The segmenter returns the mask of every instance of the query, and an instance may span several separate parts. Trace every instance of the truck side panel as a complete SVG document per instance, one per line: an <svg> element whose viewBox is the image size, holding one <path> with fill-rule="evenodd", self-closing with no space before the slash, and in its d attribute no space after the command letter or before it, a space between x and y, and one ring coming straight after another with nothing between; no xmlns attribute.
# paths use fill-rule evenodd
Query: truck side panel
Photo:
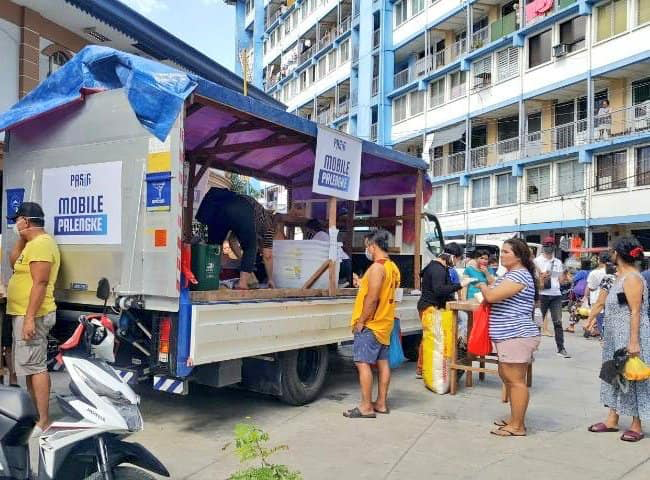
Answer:
<svg viewBox="0 0 650 480"><path fill-rule="evenodd" d="M121 222L121 243L92 245L70 244L60 245L62 260L56 295L58 301L80 304L96 304L95 291L98 280L102 277L108 278L117 295L144 296L147 310L178 311L178 268L180 228L182 159L180 141L182 120L178 119L165 144L159 142L139 123L121 89L93 94L77 103L15 128L10 133L4 161L4 189L21 188L25 189L24 200L43 201L43 170L47 168L68 167L121 161L121 184L114 187L121 190L121 218L107 220ZM169 169L171 201L170 207L160 211L147 211L147 188L146 175L149 169L148 158L152 147L169 150ZM6 259L16 239L3 216L3 281L7 282L11 271Z"/></svg>
<svg viewBox="0 0 650 480"><path fill-rule="evenodd" d="M340 342L352 339L351 329L349 325L354 299L350 298L335 298L295 301L272 301L192 305L192 328L189 360L194 366L202 364ZM416 306L419 296L404 296L403 301L398 305L397 314L401 321L401 328L404 333L420 330L421 326Z"/></svg>

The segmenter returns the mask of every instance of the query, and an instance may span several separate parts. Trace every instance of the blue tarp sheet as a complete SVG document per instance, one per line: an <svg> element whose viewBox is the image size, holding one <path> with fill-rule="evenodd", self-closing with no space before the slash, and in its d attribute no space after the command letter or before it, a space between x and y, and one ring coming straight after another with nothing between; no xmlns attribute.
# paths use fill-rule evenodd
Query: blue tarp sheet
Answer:
<svg viewBox="0 0 650 480"><path fill-rule="evenodd" d="M0 115L0 131L6 130L23 122L81 99L84 92L124 88L129 102L138 119L146 129L162 141L166 138L187 98L197 86L198 78L160 63L101 46L87 46L68 62L6 112Z"/></svg>

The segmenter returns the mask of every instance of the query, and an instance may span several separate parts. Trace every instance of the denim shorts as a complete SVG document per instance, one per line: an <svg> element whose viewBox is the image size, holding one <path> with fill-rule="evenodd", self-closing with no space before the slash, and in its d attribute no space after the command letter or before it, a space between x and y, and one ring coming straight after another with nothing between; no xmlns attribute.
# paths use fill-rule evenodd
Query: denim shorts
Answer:
<svg viewBox="0 0 650 480"><path fill-rule="evenodd" d="M379 360L388 360L388 351L389 347L378 342L372 330L364 326L363 331L354 333L353 353L354 357L354 362L371 364L375 364Z"/></svg>

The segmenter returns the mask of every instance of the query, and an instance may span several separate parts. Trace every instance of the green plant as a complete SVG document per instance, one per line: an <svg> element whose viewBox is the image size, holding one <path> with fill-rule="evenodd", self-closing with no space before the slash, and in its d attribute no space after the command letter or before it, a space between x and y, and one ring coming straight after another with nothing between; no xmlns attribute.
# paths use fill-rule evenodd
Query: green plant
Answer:
<svg viewBox="0 0 650 480"><path fill-rule="evenodd" d="M231 173L229 176L231 183L231 187L230 189L234 192L250 196L254 198L258 198L261 196L261 192L252 187L251 182L247 178L237 174Z"/></svg>
<svg viewBox="0 0 650 480"><path fill-rule="evenodd" d="M269 435L257 426L250 424L240 423L235 426L234 432L235 438L235 452L242 463L258 459L261 465L234 472L229 478L229 480L302 480L302 476L299 472L290 470L286 465L274 464L268 460L275 453L288 450L288 446L284 445L280 445L272 447L266 447L265 445L270 439ZM224 450L231 445L227 444L224 448Z"/></svg>

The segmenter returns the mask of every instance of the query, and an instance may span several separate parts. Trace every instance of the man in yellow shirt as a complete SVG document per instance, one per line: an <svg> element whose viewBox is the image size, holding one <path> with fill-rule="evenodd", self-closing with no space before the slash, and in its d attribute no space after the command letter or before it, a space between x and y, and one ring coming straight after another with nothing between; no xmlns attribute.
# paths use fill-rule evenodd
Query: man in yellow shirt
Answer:
<svg viewBox="0 0 650 480"><path fill-rule="evenodd" d="M400 284L400 271L388 256L389 233L382 229L365 236L366 257L373 262L360 281L359 290L357 295L351 320L351 325L354 336L354 361L358 370L361 389L361 401L359 406L342 413L349 418L375 418L377 413L388 414L387 396L390 379L390 368L388 360L388 352L395 316L395 293ZM378 394L376 402L372 402L373 374L371 368L371 364L376 364L378 371Z"/></svg>
<svg viewBox="0 0 650 480"><path fill-rule="evenodd" d="M25 201L11 218L14 222L14 232L19 236L10 255L10 263L15 271L9 281L7 293L7 314L12 316L14 367L17 375L25 375L28 389L37 409L39 417L35 430L36 435L49 428L49 397L51 385L46 365L48 333L56 321L56 306L53 294L60 264L60 255L55 240L44 231L44 212L39 204Z"/></svg>

